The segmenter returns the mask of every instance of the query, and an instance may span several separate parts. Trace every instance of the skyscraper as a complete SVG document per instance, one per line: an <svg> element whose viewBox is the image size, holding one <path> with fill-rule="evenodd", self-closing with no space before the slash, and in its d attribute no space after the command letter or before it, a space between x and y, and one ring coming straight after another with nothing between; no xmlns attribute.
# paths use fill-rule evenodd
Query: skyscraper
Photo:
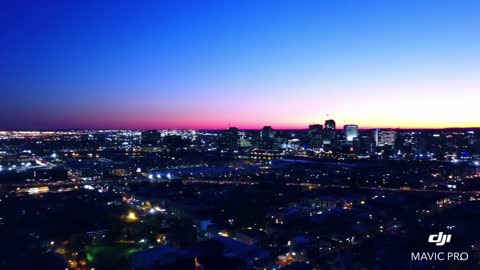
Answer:
<svg viewBox="0 0 480 270"><path fill-rule="evenodd" d="M267 149L272 149L274 146L275 142L275 138L273 128L270 126L264 126L264 127L260 132L261 141L260 144L261 147Z"/></svg>
<svg viewBox="0 0 480 270"><path fill-rule="evenodd" d="M354 125L350 124L348 125L344 125L344 130L345 138L347 142L351 142L356 139L358 138L359 134L358 129L358 125Z"/></svg>
<svg viewBox="0 0 480 270"><path fill-rule="evenodd" d="M239 132L238 128L234 127L230 127L230 128L222 133L220 137L219 144L220 148L225 151L231 152L239 149Z"/></svg>
<svg viewBox="0 0 480 270"><path fill-rule="evenodd" d="M325 121L325 128L323 134L323 144L329 145L334 143L335 137L336 124L334 120L332 119L330 119Z"/></svg>
<svg viewBox="0 0 480 270"><path fill-rule="evenodd" d="M262 130L261 131L261 139L264 140L272 139L274 138L274 134L273 129L271 126L264 126Z"/></svg>
<svg viewBox="0 0 480 270"><path fill-rule="evenodd" d="M336 124L334 120L332 119L328 119L330 120L326 120L325 123L325 129L327 130L332 129L330 130L335 130L336 128Z"/></svg>
<svg viewBox="0 0 480 270"><path fill-rule="evenodd" d="M314 125L309 125L308 135L309 137L309 144L310 148L318 148L322 146L322 136L323 126L319 124L312 124Z"/></svg>

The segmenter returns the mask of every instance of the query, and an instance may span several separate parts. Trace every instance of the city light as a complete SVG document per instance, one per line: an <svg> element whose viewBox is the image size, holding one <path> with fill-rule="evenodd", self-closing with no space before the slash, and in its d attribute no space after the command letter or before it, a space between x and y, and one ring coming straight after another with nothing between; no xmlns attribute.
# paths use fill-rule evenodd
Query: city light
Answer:
<svg viewBox="0 0 480 270"><path fill-rule="evenodd" d="M222 231L218 232L218 236L219 235L223 237L229 237L230 236L228 232L227 232Z"/></svg>
<svg viewBox="0 0 480 270"><path fill-rule="evenodd" d="M127 216L127 219L130 221L137 221L138 219L138 218L135 212L131 211L130 211Z"/></svg>

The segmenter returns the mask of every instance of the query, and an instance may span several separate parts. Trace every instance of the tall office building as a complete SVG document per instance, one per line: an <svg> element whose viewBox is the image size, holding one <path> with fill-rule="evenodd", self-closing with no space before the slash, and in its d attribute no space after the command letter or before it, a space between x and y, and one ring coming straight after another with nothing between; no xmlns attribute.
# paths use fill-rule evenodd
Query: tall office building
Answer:
<svg viewBox="0 0 480 270"><path fill-rule="evenodd" d="M332 119L328 119L330 120L326 120L325 123L325 129L328 130L330 129L335 130L336 128L336 124L334 120Z"/></svg>
<svg viewBox="0 0 480 270"><path fill-rule="evenodd" d="M273 139L274 137L274 132L272 127L270 126L264 126L262 130L261 131L261 139L264 140Z"/></svg>
<svg viewBox="0 0 480 270"><path fill-rule="evenodd" d="M314 125L309 125L308 135L309 137L309 144L310 148L320 148L322 145L322 136L323 126L319 124L312 124Z"/></svg>
<svg viewBox="0 0 480 270"><path fill-rule="evenodd" d="M239 136L239 132L238 128L234 127L230 127L230 128L222 133L220 137L219 144L219 145L222 150L231 152L239 149L239 141L240 137Z"/></svg>
<svg viewBox="0 0 480 270"><path fill-rule="evenodd" d="M372 137L370 133L364 133L361 135L359 135L359 142L360 152L361 152L366 155L370 155L369 154L374 152L376 144L375 142L375 138L373 135Z"/></svg>
<svg viewBox="0 0 480 270"><path fill-rule="evenodd" d="M344 125L344 129L345 139L347 142L351 142L358 138L359 134L358 129L358 125Z"/></svg>
<svg viewBox="0 0 480 270"><path fill-rule="evenodd" d="M330 119L325 121L325 125L324 126L325 128L323 132L323 138L322 141L324 142L322 143L327 145L332 144L334 143L335 139L336 131L335 133L336 128L336 124L334 120L332 119Z"/></svg>
<svg viewBox="0 0 480 270"><path fill-rule="evenodd" d="M271 149L274 147L275 141L275 137L273 128L270 126L264 126L264 127L260 132L261 141L260 144L261 147L267 149Z"/></svg>

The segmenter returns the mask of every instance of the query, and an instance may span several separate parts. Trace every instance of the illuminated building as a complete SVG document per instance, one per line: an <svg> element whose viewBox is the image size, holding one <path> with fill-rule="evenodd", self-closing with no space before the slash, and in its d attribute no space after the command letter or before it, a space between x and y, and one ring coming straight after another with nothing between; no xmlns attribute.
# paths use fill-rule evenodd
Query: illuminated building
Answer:
<svg viewBox="0 0 480 270"><path fill-rule="evenodd" d="M111 170L111 175L119 177L123 177L128 176L132 174L131 170L130 170L126 168L116 168Z"/></svg>
<svg viewBox="0 0 480 270"><path fill-rule="evenodd" d="M345 138L347 142L351 142L356 139L358 138L359 134L358 129L358 125L344 125L344 128Z"/></svg>
<svg viewBox="0 0 480 270"><path fill-rule="evenodd" d="M239 147L242 148L248 148L252 146L252 141L251 143L252 138L249 136L247 136L245 131L240 131L239 134Z"/></svg>
<svg viewBox="0 0 480 270"><path fill-rule="evenodd" d="M17 188L16 191L17 194L25 193L32 194L44 193L49 192L49 187L47 186L39 186L41 187L23 188Z"/></svg>
<svg viewBox="0 0 480 270"><path fill-rule="evenodd" d="M255 149L251 151L250 154L251 159L261 161L268 161L276 159L282 159L283 157L282 153L276 150L269 150Z"/></svg>
<svg viewBox="0 0 480 270"><path fill-rule="evenodd" d="M395 142L396 136L396 132L392 130L382 130L376 129L374 133L376 145L378 147L389 146L393 146Z"/></svg>
<svg viewBox="0 0 480 270"><path fill-rule="evenodd" d="M127 220L132 221L137 221L138 219L138 218L135 212L131 211L130 210L127 216L126 215Z"/></svg>

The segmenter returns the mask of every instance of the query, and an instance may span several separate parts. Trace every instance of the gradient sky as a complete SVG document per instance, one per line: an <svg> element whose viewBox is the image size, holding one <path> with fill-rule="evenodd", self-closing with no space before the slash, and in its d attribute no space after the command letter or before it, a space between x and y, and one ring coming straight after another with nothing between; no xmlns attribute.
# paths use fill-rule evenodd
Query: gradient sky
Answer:
<svg viewBox="0 0 480 270"><path fill-rule="evenodd" d="M378 127L480 127L480 1L445 0L351 1L334 0L290 1L285 0L261 1L194 0L128 1L100 1L96 0L62 1L15 0L0 2L0 129L107 128L226 128L229 124L242 128L259 128L264 125L271 125L275 128L303 128L312 123L322 123L328 116L334 118L339 126L348 123L357 123L361 128Z"/></svg>

